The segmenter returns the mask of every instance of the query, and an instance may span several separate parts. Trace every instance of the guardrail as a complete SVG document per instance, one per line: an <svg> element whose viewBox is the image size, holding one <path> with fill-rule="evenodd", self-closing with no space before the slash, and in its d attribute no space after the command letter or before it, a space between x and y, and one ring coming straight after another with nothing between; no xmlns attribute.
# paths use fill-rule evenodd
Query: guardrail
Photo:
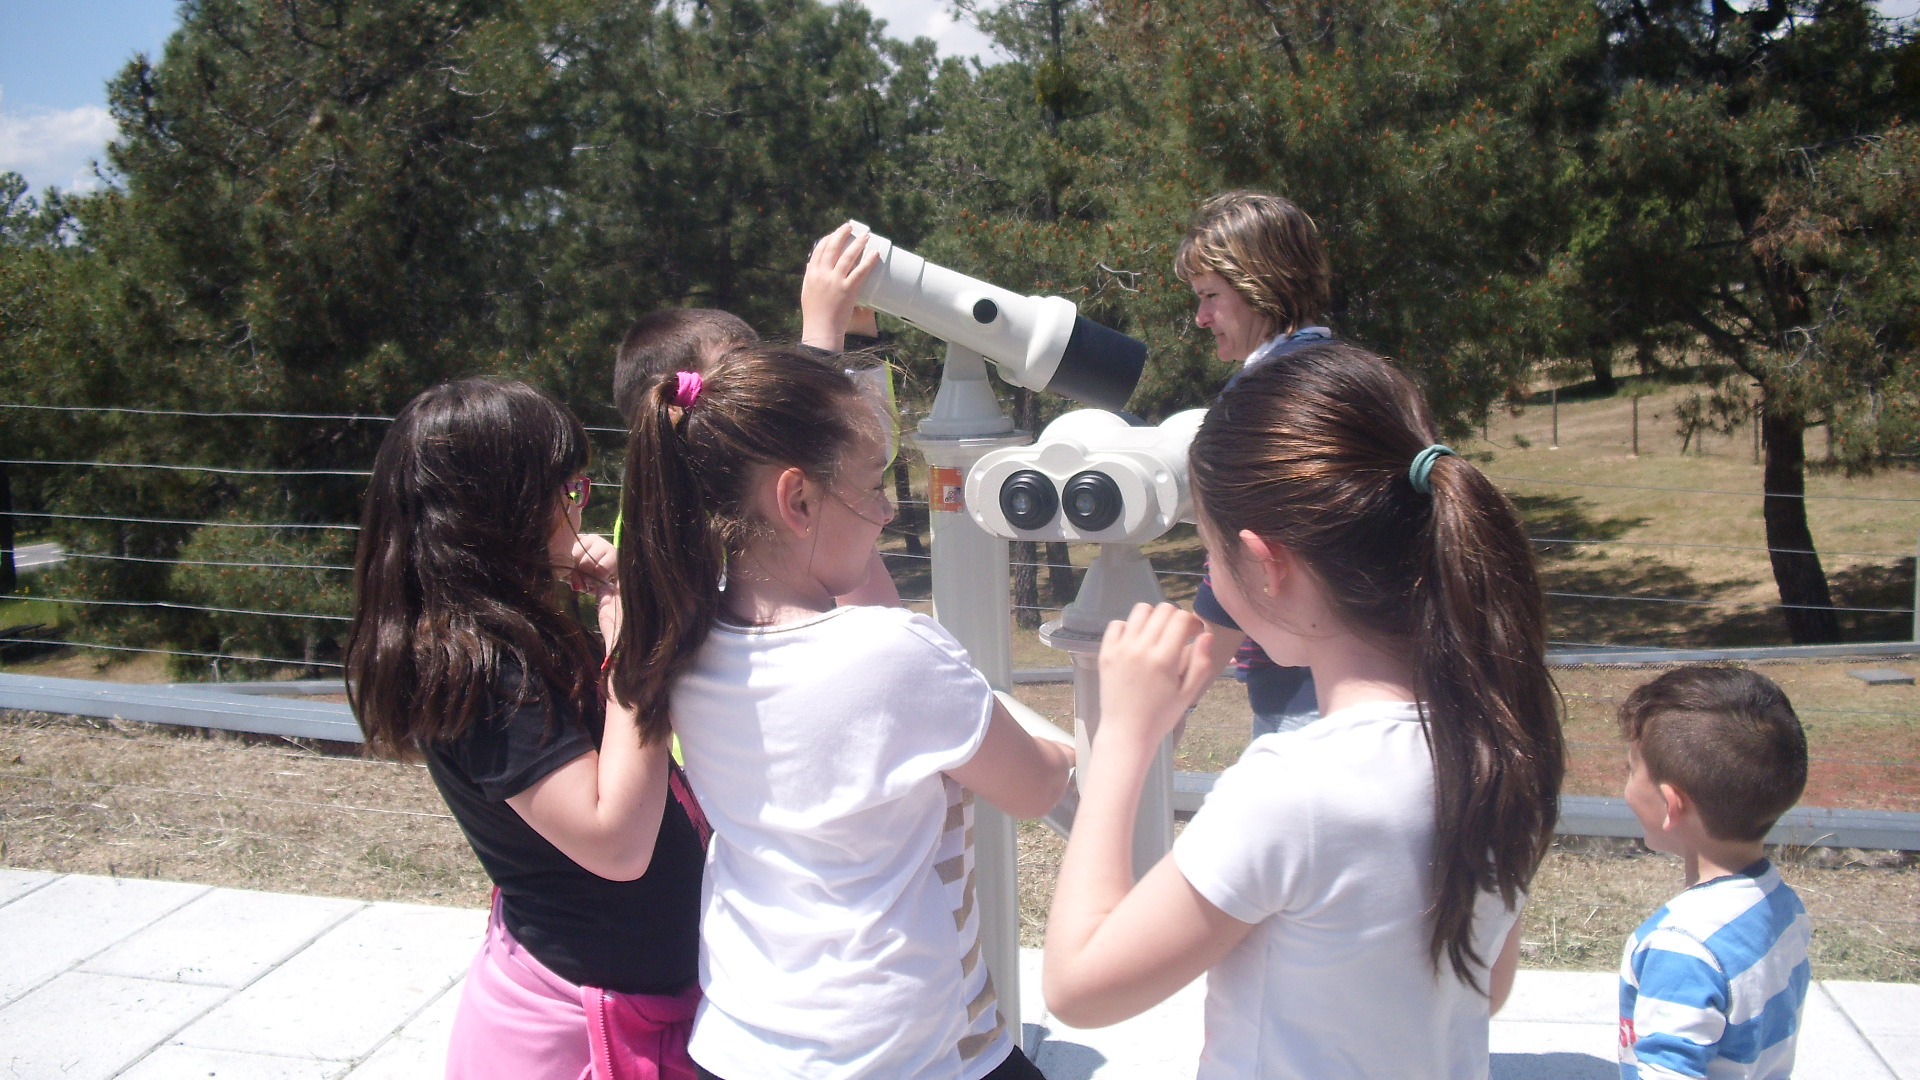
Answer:
<svg viewBox="0 0 1920 1080"><path fill-rule="evenodd" d="M348 743L362 742L360 730L347 704L312 699L345 693L341 680L318 680L167 684L130 684L0 673L0 709L35 711ZM1796 806L1768 834L1767 843L1802 846L1920 851L1920 813ZM1606 650L1549 654L1554 666L1691 662L1706 660L1774 660L1911 655L1920 650L1911 642L1876 646L1800 646L1726 650ZM1623 799L1591 796L1562 796L1558 832L1565 836L1638 838L1639 824ZM1188 816L1197 811L1219 774L1175 772L1173 805L1176 815ZM1071 667L1016 670L1015 684L1070 681Z"/></svg>

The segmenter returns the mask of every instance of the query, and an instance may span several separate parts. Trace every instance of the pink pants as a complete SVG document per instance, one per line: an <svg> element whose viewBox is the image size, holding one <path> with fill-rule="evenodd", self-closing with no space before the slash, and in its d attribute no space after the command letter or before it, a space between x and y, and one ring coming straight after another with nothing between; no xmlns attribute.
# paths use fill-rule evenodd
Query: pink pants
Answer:
<svg viewBox="0 0 1920 1080"><path fill-rule="evenodd" d="M697 986L678 996L621 994L573 984L558 976L525 950L505 928L496 890L485 942L469 968L454 1022L446 1066L446 1080L695 1080L696 1072L685 1050L699 993Z"/></svg>

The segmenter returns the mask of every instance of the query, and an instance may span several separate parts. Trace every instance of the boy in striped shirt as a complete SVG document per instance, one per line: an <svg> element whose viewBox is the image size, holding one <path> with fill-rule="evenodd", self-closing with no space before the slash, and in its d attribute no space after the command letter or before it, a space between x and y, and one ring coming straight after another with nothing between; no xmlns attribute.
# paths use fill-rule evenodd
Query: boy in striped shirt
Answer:
<svg viewBox="0 0 1920 1080"><path fill-rule="evenodd" d="M1635 690L1619 711L1630 763L1624 794L1645 832L1647 847L1683 858L1687 889L1654 913L1628 938L1621 968L1619 1056L1622 1078L1785 1078L1792 1074L1795 1042L1809 979L1809 921L1800 900L1763 854L1763 839L1776 820L1797 801L1805 785L1807 760L1804 732L1787 698L1772 681L1749 670L1693 665L1672 670Z"/></svg>

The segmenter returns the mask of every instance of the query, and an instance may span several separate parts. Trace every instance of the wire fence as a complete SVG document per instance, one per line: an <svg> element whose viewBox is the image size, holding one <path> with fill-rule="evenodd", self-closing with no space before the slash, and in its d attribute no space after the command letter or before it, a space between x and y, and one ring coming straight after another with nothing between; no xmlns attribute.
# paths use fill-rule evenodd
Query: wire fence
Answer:
<svg viewBox="0 0 1920 1080"><path fill-rule="evenodd" d="M244 467L213 462L142 462L17 457L0 460L0 464L17 469L130 470L298 480L320 478L364 479L371 473L364 469L312 469ZM226 530L288 530L294 533L356 532L359 525L348 522L205 520L149 514L82 513L37 509L13 509L14 518L49 522L104 523ZM0 409L68 414L110 414L203 420L294 421L338 424L383 424L394 418L375 414L181 410L118 406L78 406L0 403ZM213 615L339 623L349 621L346 615L168 600L36 594L24 599L79 608L126 609L150 608ZM335 562L276 559L167 557L95 550L60 551L60 558L86 562L169 565L228 571L351 573L352 567ZM1546 595L1561 602L1766 612L1817 609L1824 606L1695 596L1551 589ZM1763 555L1808 553L1807 549L1676 539L1545 536L1534 539L1542 548L1711 550ZM1488 474L1501 484L1599 488L1749 498L1767 498L1764 492L1550 479L1513 475ZM62 643L78 647L189 658L335 668L329 662L229 652L198 651L75 641ZM1823 501L1887 504L1920 504L1920 498L1803 493L1789 497ZM1911 616L1914 607L1856 604L1824 605L1825 610L1861 616ZM1815 554L1881 561L1912 559L1911 552L1824 549ZM1015 560L1012 567L1078 575L1087 569L1081 565ZM1200 570L1156 569L1162 580L1190 583L1205 576ZM931 555L886 550L888 560L926 564ZM1059 604L1014 604L1015 612L1057 612ZM0 645L46 644L38 639L0 638ZM595 434L624 435L624 428L593 427ZM924 499L904 499L902 508L925 509ZM595 488L619 490L615 480L594 480ZM931 598L912 595L906 602L925 605Z"/></svg>

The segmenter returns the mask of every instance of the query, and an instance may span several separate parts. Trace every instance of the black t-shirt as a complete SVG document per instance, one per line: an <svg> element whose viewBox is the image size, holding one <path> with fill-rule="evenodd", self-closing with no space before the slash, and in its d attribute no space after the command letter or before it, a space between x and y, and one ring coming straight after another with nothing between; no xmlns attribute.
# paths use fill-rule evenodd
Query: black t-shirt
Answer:
<svg viewBox="0 0 1920 1080"><path fill-rule="evenodd" d="M670 792L647 873L632 882L609 881L580 867L534 830L505 801L599 744L602 717L581 717L571 703L550 701L548 694L516 707L511 703L521 674L509 669L470 729L458 739L426 747L427 768L485 870L501 891L504 922L514 937L553 972L572 982L625 993L678 994L697 981L698 922L704 850L687 813Z"/></svg>

